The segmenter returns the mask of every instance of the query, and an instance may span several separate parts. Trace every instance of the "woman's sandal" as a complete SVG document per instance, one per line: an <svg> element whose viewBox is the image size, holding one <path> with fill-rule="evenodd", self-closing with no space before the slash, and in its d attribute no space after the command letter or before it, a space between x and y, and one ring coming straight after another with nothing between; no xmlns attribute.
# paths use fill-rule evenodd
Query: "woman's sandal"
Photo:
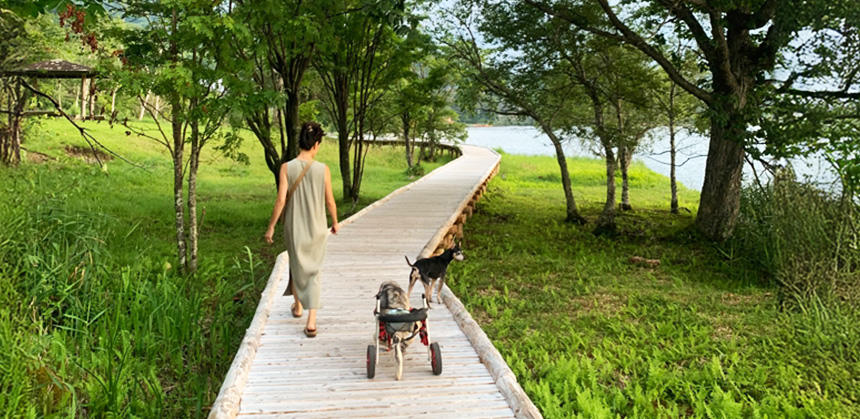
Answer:
<svg viewBox="0 0 860 419"><path fill-rule="evenodd" d="M296 309L296 305L294 302L293 305L291 307L291 313L293 317L298 318L302 316L302 313L300 309L297 313Z"/></svg>
<svg viewBox="0 0 860 419"><path fill-rule="evenodd" d="M317 334L317 330L315 329L308 329L306 326L304 329L304 333L307 337L312 338L316 336Z"/></svg>

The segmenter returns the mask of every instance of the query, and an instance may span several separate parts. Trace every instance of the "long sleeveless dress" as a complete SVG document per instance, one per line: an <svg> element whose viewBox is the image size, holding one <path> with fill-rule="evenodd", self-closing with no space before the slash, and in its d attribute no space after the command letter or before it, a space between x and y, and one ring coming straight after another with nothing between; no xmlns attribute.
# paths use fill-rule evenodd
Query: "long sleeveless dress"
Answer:
<svg viewBox="0 0 860 419"><path fill-rule="evenodd" d="M306 309L320 309L320 279L319 275L325 252L328 233L325 211L325 178L326 166L319 162L308 162L298 159L293 159L287 163L288 184L292 187L292 183L301 173L307 164L313 164L301 181L290 200L286 205L284 223L285 242L289 256L290 275L295 288L296 297ZM291 291L289 285L283 295L290 295Z"/></svg>

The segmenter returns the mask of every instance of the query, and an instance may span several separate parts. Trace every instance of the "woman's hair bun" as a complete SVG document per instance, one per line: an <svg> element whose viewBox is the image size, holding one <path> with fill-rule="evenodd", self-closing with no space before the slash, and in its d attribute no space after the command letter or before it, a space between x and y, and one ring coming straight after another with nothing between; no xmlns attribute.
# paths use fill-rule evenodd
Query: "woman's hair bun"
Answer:
<svg viewBox="0 0 860 419"><path fill-rule="evenodd" d="M313 122L304 122L301 127L301 130L299 136L299 147L304 150L309 150L313 148L316 143L321 142L324 135L324 133L319 123Z"/></svg>

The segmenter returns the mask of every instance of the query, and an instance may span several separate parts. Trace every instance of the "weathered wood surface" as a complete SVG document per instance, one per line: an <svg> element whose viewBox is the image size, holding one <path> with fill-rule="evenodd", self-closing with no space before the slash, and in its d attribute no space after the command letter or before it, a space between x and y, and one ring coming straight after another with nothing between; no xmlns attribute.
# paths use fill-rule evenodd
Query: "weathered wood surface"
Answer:
<svg viewBox="0 0 860 419"><path fill-rule="evenodd" d="M507 376L499 377L499 363L504 363L496 350L474 349L474 336L468 336L461 330L462 308L457 306L455 315L443 304L434 303L429 315L430 340L440 342L444 369L441 376L432 375L426 347L416 340L406 351L401 382L394 379L395 363L393 353L381 351L375 379L366 378L366 349L374 337L374 296L381 282L394 279L406 290L410 270L403 259L406 254L413 261L418 254L427 255L461 235L466 211L486 189L486 182L497 170L500 157L488 149L463 146L463 156L395 192L345 222L339 234L330 236L322 274L322 309L318 311L318 337L307 339L302 332L305 320L292 318L290 311L292 297L281 296L287 282L285 269L275 269L261 303L269 306L259 308L209 417L247 416L252 417L482 417L536 417L531 410L522 408L523 401L509 399L524 396L516 381ZM421 285L415 287L411 300L414 306L420 306ZM282 254L277 265L286 264L286 255ZM277 291L271 296L269 287Z"/></svg>

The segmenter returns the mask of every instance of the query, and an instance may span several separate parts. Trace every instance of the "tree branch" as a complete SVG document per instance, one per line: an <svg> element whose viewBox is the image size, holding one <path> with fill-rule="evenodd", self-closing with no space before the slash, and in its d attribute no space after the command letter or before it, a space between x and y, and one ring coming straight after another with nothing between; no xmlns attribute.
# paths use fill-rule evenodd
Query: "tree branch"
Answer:
<svg viewBox="0 0 860 419"><path fill-rule="evenodd" d="M690 9L686 7L683 3L673 0L659 0L659 2L673 14L683 21L690 30L698 46L710 62L716 58L714 47L711 40L707 35L704 29ZM610 8L607 0L597 0L607 13L613 13ZM714 10L708 9L709 15L716 14Z"/></svg>
<svg viewBox="0 0 860 419"><path fill-rule="evenodd" d="M710 94L689 81L680 73L664 55L648 43L640 36L623 23L615 14L610 7L607 0L597 0L600 4L613 26L622 33L626 42L632 45L656 61L666 72L668 76L680 86L705 103L709 105L713 105L714 101Z"/></svg>
<svg viewBox="0 0 860 419"><path fill-rule="evenodd" d="M787 89L783 92L793 95L804 97L823 99L860 99L860 92L836 91L809 91L797 89Z"/></svg>
<svg viewBox="0 0 860 419"><path fill-rule="evenodd" d="M86 129L80 126L60 107L59 103L50 96L29 85L27 82L22 79L20 81L21 85L35 94L44 98L50 101L58 112L74 126L90 147L93 153L94 158L96 159L100 167L104 167L96 152L94 144L95 144L115 157L120 159L133 166L148 171L144 167L136 164L123 157L102 144L94 137L86 131Z"/></svg>
<svg viewBox="0 0 860 419"><path fill-rule="evenodd" d="M623 36L594 27L583 17L577 15L568 10L558 9L552 7L544 3L532 0L525 0L526 3L546 14L560 18L587 32L600 36L622 42L625 40Z"/></svg>

